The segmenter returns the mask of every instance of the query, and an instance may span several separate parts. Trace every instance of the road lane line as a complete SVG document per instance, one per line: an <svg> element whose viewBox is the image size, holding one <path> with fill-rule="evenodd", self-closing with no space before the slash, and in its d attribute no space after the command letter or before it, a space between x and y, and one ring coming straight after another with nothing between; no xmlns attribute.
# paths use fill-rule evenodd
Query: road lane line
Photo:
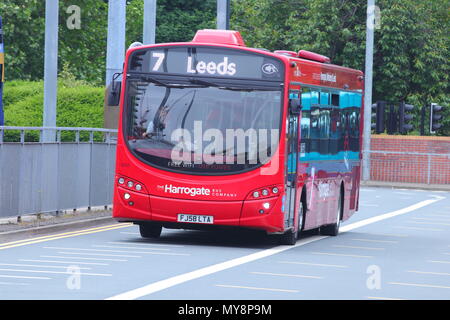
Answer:
<svg viewBox="0 0 450 320"><path fill-rule="evenodd" d="M117 224L112 224L114 225L109 225L92 228L85 229L81 230L71 231L57 234L35 237L30 239L30 238L13 241L5 243L1 243L0 246L8 246L14 244L31 241L45 239L52 238L56 236L68 235L72 234L76 234L80 232L84 232L96 230L100 229L109 228L113 226L117 226Z"/></svg>
<svg viewBox="0 0 450 320"><path fill-rule="evenodd" d="M113 241L109 242L105 242L109 244L128 245L149 246L168 247L174 247L183 248L187 246L181 245L163 244L150 243L148 242L142 243L138 243L134 241L124 241L122 242Z"/></svg>
<svg viewBox="0 0 450 320"><path fill-rule="evenodd" d="M99 258L81 257L76 257L76 259L81 260L87 260L102 261L121 262L126 262L129 260L125 259L121 259L107 258ZM51 258L68 259L74 259L74 257L60 256L54 256L42 255L39 257L44 258Z"/></svg>
<svg viewBox="0 0 450 320"><path fill-rule="evenodd" d="M103 245L92 245L92 247L101 248L105 248L122 249L141 250L147 250L166 251L170 251L173 249L159 248L154 248L146 247L148 248L142 247L137 247L121 246Z"/></svg>
<svg viewBox="0 0 450 320"><path fill-rule="evenodd" d="M296 293L300 291L296 290L286 289L268 288L254 287L247 286L229 285L219 284L214 285L218 287L233 288L245 289L256 290L268 291L281 292L287 292Z"/></svg>
<svg viewBox="0 0 450 320"><path fill-rule="evenodd" d="M429 228L414 227L402 226L392 226L393 228L406 229L414 230L429 231L438 231L436 232L444 231L443 229Z"/></svg>
<svg viewBox="0 0 450 320"><path fill-rule="evenodd" d="M432 260L428 260L427 262L432 263L449 264L450 264L450 261L433 260Z"/></svg>
<svg viewBox="0 0 450 320"><path fill-rule="evenodd" d="M263 275L276 276L287 277L304 278L319 279L323 279L323 277L317 276L306 275L294 274L275 273L265 272L258 272L254 271L256 272L249 272L252 274Z"/></svg>
<svg viewBox="0 0 450 320"><path fill-rule="evenodd" d="M347 225L341 227L340 230L341 232L345 232L380 221L390 218L408 213L429 205L441 200L445 199L445 197L435 196L434 195L435 199L431 199L425 200L410 206L391 212L370 218L360 221Z"/></svg>
<svg viewBox="0 0 450 320"><path fill-rule="evenodd" d="M153 252L146 252L140 251L140 252L125 250L115 250L101 249L83 248L63 247L43 247L44 249L63 250L85 251L94 252L104 252L123 253L127 253L142 254L142 253L146 254L150 254ZM154 249L157 250L167 250L165 249Z"/></svg>
<svg viewBox="0 0 450 320"><path fill-rule="evenodd" d="M395 234L379 233L365 233L365 235L384 236L382 237L393 237L404 238L409 237L409 235L403 234Z"/></svg>
<svg viewBox="0 0 450 320"><path fill-rule="evenodd" d="M382 297L378 297L368 296L367 299L383 300L405 300L407 299L398 298L394 298Z"/></svg>
<svg viewBox="0 0 450 320"><path fill-rule="evenodd" d="M73 274L73 273L66 271L57 271L43 270L39 270L19 269L6 269L0 268L0 271L20 272L31 273L41 273L60 274ZM104 274L92 273L88 273L80 272L82 273L77 273L77 275L100 276L103 276L108 277L113 275L111 274Z"/></svg>
<svg viewBox="0 0 450 320"><path fill-rule="evenodd" d="M344 268L349 268L349 266L341 265L327 264L311 263L305 262L287 261L278 261L278 263L289 264L303 265L314 266L327 267Z"/></svg>
<svg viewBox="0 0 450 320"><path fill-rule="evenodd" d="M7 278L24 279L31 279L46 280L50 280L53 278L45 277L27 276L23 276L5 275L1 275L0 273L0 278Z"/></svg>
<svg viewBox="0 0 450 320"><path fill-rule="evenodd" d="M42 265L20 264L2 263L0 263L0 266L11 266L28 267L47 268L54 268L61 269L65 269L68 267L64 266L60 266ZM88 267L79 267L79 269L90 270L92 269Z"/></svg>
<svg viewBox="0 0 450 320"><path fill-rule="evenodd" d="M109 266L109 264L105 263L97 263L83 262L75 261L77 262L71 261L64 261L46 260L27 259L19 259L19 261L26 262L32 262L51 263L59 263L66 264L85 265L94 265Z"/></svg>
<svg viewBox="0 0 450 320"><path fill-rule="evenodd" d="M431 225L446 226L450 226L450 223L436 222L432 222L416 221L407 221L407 223L411 223L425 225Z"/></svg>
<svg viewBox="0 0 450 320"><path fill-rule="evenodd" d="M441 219L437 218L439 219L431 218L424 218L414 217L411 219L418 220L432 221L437 222L450 222L450 219L449 218L445 219Z"/></svg>
<svg viewBox="0 0 450 320"><path fill-rule="evenodd" d="M424 271L408 270L410 271L405 271L411 273L424 274L435 275L450 276L450 273L434 272Z"/></svg>
<svg viewBox="0 0 450 320"><path fill-rule="evenodd" d="M0 250L6 249L38 243L43 242L60 239L78 236L107 231L129 227L133 224L116 225L118 224L105 228L101 228L103 229L96 228L96 230L89 229L83 230L76 232L72 232L55 235L28 239L26 240L22 240L6 243L0 245Z"/></svg>
<svg viewBox="0 0 450 320"><path fill-rule="evenodd" d="M0 285L13 285L22 286L31 285L28 283L22 283L6 282L0 282Z"/></svg>
<svg viewBox="0 0 450 320"><path fill-rule="evenodd" d="M107 256L111 257L115 257L132 258L142 258L142 256L130 255L120 255L108 254L94 253L76 252L58 252L58 254L62 254L77 255L97 256L102 256L107 257Z"/></svg>
<svg viewBox="0 0 450 320"><path fill-rule="evenodd" d="M182 283L196 279L215 273L234 267L270 256L329 237L330 236L313 236L308 239L300 239L296 244L291 246L287 245L282 245L272 248L260 251L241 257L198 269L193 271L178 275L162 280L122 293L106 298L106 300L130 300L137 299L150 294L169 288ZM434 196L434 199L425 200L405 208L360 221L341 227L342 233L396 216L408 213L442 200L446 197Z"/></svg>
<svg viewBox="0 0 450 320"><path fill-rule="evenodd" d="M388 243L397 244L398 242L399 241L385 240L381 240L369 239L353 238L355 239L351 239L349 240L356 241L367 242L384 243Z"/></svg>
<svg viewBox="0 0 450 320"><path fill-rule="evenodd" d="M349 257L362 258L373 258L373 256L358 255L350 254L337 253L321 252L311 252L312 254L321 255L339 256Z"/></svg>
<svg viewBox="0 0 450 320"><path fill-rule="evenodd" d="M358 246L340 245L332 245L332 247L343 248L359 249L368 250L385 250L385 248L377 247L364 247Z"/></svg>
<svg viewBox="0 0 450 320"><path fill-rule="evenodd" d="M426 216L430 217L434 217L449 218L450 216L450 214L445 215L443 214L426 214Z"/></svg>
<svg viewBox="0 0 450 320"><path fill-rule="evenodd" d="M450 289L450 286L433 285L427 284L422 284L410 283L394 282L390 282L388 283L394 285L409 286L422 287L433 288Z"/></svg>

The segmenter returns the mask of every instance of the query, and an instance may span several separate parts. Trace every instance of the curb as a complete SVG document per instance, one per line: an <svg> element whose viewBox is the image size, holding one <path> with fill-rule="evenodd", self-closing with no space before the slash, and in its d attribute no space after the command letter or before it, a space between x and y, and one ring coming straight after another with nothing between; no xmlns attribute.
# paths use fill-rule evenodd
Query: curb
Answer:
<svg viewBox="0 0 450 320"><path fill-rule="evenodd" d="M55 224L37 227L24 228L24 229L8 231L4 232L0 232L0 242L12 240L16 238L30 238L34 236L43 235L47 235L55 232L64 231L68 229L89 227L98 226L105 224L113 224L118 222L111 217L101 217L99 218L94 218L62 223L55 223Z"/></svg>

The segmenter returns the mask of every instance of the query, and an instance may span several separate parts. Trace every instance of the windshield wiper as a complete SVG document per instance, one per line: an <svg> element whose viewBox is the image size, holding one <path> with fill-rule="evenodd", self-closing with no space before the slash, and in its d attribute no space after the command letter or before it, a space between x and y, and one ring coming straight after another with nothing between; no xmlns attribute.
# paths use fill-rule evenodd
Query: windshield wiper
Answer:
<svg viewBox="0 0 450 320"><path fill-rule="evenodd" d="M137 78L137 79L154 83L157 85L166 87L171 88L191 88L204 87L204 85L200 86L185 85L181 84L167 83L145 74L129 74L128 76L133 79L133 78Z"/></svg>

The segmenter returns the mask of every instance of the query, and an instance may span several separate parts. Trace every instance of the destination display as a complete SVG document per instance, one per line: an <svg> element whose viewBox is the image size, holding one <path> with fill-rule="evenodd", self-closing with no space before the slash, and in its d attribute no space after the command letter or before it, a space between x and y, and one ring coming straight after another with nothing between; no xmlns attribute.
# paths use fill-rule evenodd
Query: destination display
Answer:
<svg viewBox="0 0 450 320"><path fill-rule="evenodd" d="M266 80L283 80L284 70L283 63L278 59L260 54L238 50L222 48L200 47L160 47L137 50L131 54L128 72L158 73L207 76L216 77L244 78Z"/></svg>

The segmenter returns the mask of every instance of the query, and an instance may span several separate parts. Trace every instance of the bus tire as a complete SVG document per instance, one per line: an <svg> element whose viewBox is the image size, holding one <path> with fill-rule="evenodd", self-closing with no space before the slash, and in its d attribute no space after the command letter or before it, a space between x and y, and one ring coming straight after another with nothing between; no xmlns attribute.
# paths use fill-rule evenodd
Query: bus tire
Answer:
<svg viewBox="0 0 450 320"><path fill-rule="evenodd" d="M157 224L140 224L139 227L141 237L146 238L159 238L161 234L162 230L162 226Z"/></svg>
<svg viewBox="0 0 450 320"><path fill-rule="evenodd" d="M282 245L295 245L297 241L298 237L298 232L291 229L284 233L279 236L279 244Z"/></svg>
<svg viewBox="0 0 450 320"><path fill-rule="evenodd" d="M343 190L341 187L341 191L339 193L339 198L337 203L338 203L336 211L336 223L333 224L320 227L320 234L324 235L333 236L337 236L339 232L340 223L342 218L343 204Z"/></svg>

